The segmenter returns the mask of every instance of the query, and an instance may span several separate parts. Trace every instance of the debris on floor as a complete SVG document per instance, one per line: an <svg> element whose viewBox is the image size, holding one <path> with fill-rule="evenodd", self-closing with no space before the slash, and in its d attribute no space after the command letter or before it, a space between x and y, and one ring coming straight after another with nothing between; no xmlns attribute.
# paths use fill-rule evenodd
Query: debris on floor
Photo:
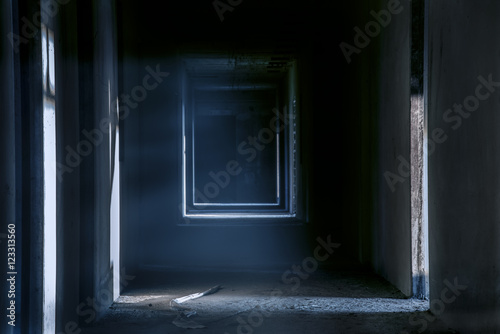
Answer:
<svg viewBox="0 0 500 334"><path fill-rule="evenodd" d="M185 311L181 313L181 315L188 318L197 314L197 312L193 310L189 310L191 311Z"/></svg>
<svg viewBox="0 0 500 334"><path fill-rule="evenodd" d="M180 314L171 322L178 327L182 328L191 329L197 329L206 328L206 326L199 324L196 322L188 318L192 315L186 315L186 313L184 312ZM196 311L191 311L195 313L196 315Z"/></svg>
<svg viewBox="0 0 500 334"><path fill-rule="evenodd" d="M176 298L171 300L170 305L172 309L177 310L182 312L174 319L172 323L178 327L182 328L191 329L197 329L206 328L206 326L197 323L189 318L197 314L195 310L180 306L184 302L195 299L218 292L223 286L217 285L203 292L192 294L182 297Z"/></svg>
<svg viewBox="0 0 500 334"><path fill-rule="evenodd" d="M219 284L217 286L210 288L210 289L203 292L192 294L187 296L181 297L174 299L170 302L172 306L172 303L180 304L190 300L200 298L200 297L216 293L218 291L222 288Z"/></svg>

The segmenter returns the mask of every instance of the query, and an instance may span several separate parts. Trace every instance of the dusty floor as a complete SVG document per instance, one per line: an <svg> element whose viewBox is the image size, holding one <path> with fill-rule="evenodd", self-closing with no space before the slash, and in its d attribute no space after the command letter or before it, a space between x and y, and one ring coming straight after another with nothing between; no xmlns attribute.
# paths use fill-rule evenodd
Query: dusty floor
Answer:
<svg viewBox="0 0 500 334"><path fill-rule="evenodd" d="M402 293L380 277L359 268L336 264L331 264L314 270L307 278L303 272L301 277L290 272L284 275L289 281L285 283L282 278L288 267L281 270L223 271L166 269L150 268L137 275L110 309L105 317L84 329L83 334L112 333L134 334L139 333L151 334L160 333L240 334L261 333L397 333L456 333L426 311L428 302L405 298ZM214 293L176 305L172 303L172 299L207 290L220 284L223 288ZM204 328L182 328L183 326Z"/></svg>

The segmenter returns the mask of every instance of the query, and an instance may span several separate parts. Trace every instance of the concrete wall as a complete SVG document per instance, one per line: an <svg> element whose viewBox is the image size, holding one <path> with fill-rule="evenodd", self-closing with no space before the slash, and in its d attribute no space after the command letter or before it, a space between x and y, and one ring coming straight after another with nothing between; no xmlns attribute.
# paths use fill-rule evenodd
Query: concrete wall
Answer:
<svg viewBox="0 0 500 334"><path fill-rule="evenodd" d="M80 168L75 168L70 172L62 173L62 168L58 185L58 227L57 234L58 242L57 299L57 332L64 332L67 324L72 322L77 323L78 319L76 308L80 302L80 289L81 279L89 279L81 276L80 265L80 191L81 187ZM56 76L56 111L58 127L58 156L62 157L57 161L66 165L66 147L76 148L79 141L80 124L79 119L79 99L78 92L79 88L78 71L78 35L75 3L70 3L59 8L60 27L65 28L56 30L59 34L55 47L57 63ZM70 110L75 112L66 112Z"/></svg>
<svg viewBox="0 0 500 334"><path fill-rule="evenodd" d="M428 137L435 133L435 150L429 155L429 218L430 240L431 310L463 333L492 333L500 331L500 280L499 223L500 213L498 204L500 180L498 171L500 163L499 127L500 123L499 107L500 97L497 85L487 88L480 77L496 82L500 81L500 70L499 63L500 47L496 37L500 31L500 23L497 18L500 6L496 0L475 2L430 2L429 25L429 58ZM454 104L476 103L476 106L463 107L463 111L453 112ZM447 281L461 286L459 291L452 292ZM441 302L443 290L450 300L446 303ZM440 311L440 303L445 305L444 311Z"/></svg>
<svg viewBox="0 0 500 334"><path fill-rule="evenodd" d="M109 306L114 299L107 293L113 291L112 265L110 259L110 216L111 194L111 158L112 152L110 141L114 139L118 119L116 99L118 95L117 70L117 54L114 0L102 1L93 1L94 27L94 39L92 80L93 90L93 105L91 110L82 110L83 113L89 113L92 109L94 118L92 122L86 130L90 131L99 129L103 135L102 143L95 148L95 164L93 169L94 177L94 196L93 201L95 210L94 223L94 235L95 245L94 262L95 270L93 295L100 300L102 305ZM103 131L102 122L109 124L109 132Z"/></svg>
<svg viewBox="0 0 500 334"><path fill-rule="evenodd" d="M376 271L387 279L407 295L412 295L411 270L411 240L410 219L411 215L410 198L410 181L407 174L402 182L395 184L393 190L388 184L386 178L386 170L400 175L401 157L410 162L410 62L410 43L411 1L401 1L392 14L391 23L381 32L380 41L380 54L378 71L378 102L379 114L376 138L378 143L377 151L378 159L377 191L374 198L376 210L373 232L374 248L373 264ZM387 9L389 4L397 2L390 1L381 3L383 9ZM409 165L403 168L409 173ZM371 71L377 71L375 66Z"/></svg>
<svg viewBox="0 0 500 334"><path fill-rule="evenodd" d="M349 16L341 30L344 42L358 49L356 53L348 54L339 62L343 67L344 96L340 98L342 108L349 114L344 121L351 125L344 138L344 161L348 167L344 175L348 181L344 186L344 206L351 209L344 212L343 231L352 245L351 252L362 263L368 265L407 295L412 295L410 210L410 183L407 177L401 182L393 182L389 185L385 176L387 172L399 175L400 156L410 162L410 20L411 16L410 1L364 1L348 6L343 13ZM371 12L379 13L390 10L391 16L380 26ZM369 34L365 31L367 26L374 31ZM357 29L363 31L364 36Z"/></svg>
<svg viewBox="0 0 500 334"><path fill-rule="evenodd" d="M99 318L103 311L112 303L113 283L110 259L110 125L117 126L116 116L110 118L112 103L118 95L115 26L113 1L98 1L91 3L70 2L60 6L55 17L56 51L56 82L57 152L59 164L57 240L57 287L56 332L72 332Z"/></svg>
<svg viewBox="0 0 500 334"><path fill-rule="evenodd" d="M312 163L310 178L313 190L310 195L313 218L312 228L316 234L330 234L342 244L341 251L351 259L358 260L360 249L358 215L360 205L358 188L361 184L362 172L360 168L362 156L360 153L362 128L360 128L361 116L359 111L360 95L370 94L365 85L366 81L360 78L360 67L365 65L374 49L368 48L359 55L354 55L352 62L348 64L338 46L342 42L352 43L353 27L359 24L361 13L367 13L369 9L367 2L343 3L324 3L312 12L310 30L304 29L314 43L310 49L311 57L310 71L312 78L312 84L303 86L309 87L312 97L311 123L309 129L311 138L310 151L310 159ZM342 13L334 20L330 19L336 13Z"/></svg>
<svg viewBox="0 0 500 334"><path fill-rule="evenodd" d="M22 245L21 256L23 277L21 281L22 291L21 296L24 313L23 329L35 333L41 333L43 322L43 294L44 290L43 279L44 199L43 160L43 101L42 78L42 61L41 34L35 29L33 34L28 33L27 42L19 47L19 75L16 75L16 106L20 109L16 110L16 119L20 125L16 132L16 141L19 148L16 154L16 170L22 173L18 178L17 174L16 192L21 188L21 196L16 198L18 206L16 216L17 232L20 224ZM15 32L24 35L21 21L21 17L33 17L34 13L40 11L37 1L28 1L24 3L19 3L14 21L19 26L14 28Z"/></svg>
<svg viewBox="0 0 500 334"><path fill-rule="evenodd" d="M3 161L0 165L0 211L2 214L0 221L2 231L0 237L0 247L2 247L2 256L0 263L2 268L7 268L7 258L5 250L7 249L8 240L7 236L8 226L16 223L16 134L15 115L16 111L15 102L15 63L14 50L7 38L3 38L0 42L0 71L2 75L0 78L0 99L3 105L3 110L0 114L0 161ZM0 1L0 14L2 18L0 26L0 35L5 36L13 30L12 5L10 1ZM0 325L0 330L3 333L13 333L13 327L8 325L7 321L3 321ZM0 285L1 291L9 291L9 286L6 278L2 272L2 279ZM8 308L7 303L2 302L2 308ZM16 301L19 306L20 297Z"/></svg>

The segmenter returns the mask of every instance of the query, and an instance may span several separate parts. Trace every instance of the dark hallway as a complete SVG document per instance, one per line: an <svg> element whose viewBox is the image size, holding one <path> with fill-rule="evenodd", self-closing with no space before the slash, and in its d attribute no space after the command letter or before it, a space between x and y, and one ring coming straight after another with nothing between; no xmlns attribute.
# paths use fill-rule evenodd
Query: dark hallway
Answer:
<svg viewBox="0 0 500 334"><path fill-rule="evenodd" d="M495 40L500 3L490 0L479 3L394 0L364 0L351 2L263 0L154 1L110 0L0 0L1 71L0 100L0 185L2 293L4 312L0 333L58 334L137 333L492 333L500 332L500 262L499 193L500 142L496 142L500 79L500 46Z"/></svg>

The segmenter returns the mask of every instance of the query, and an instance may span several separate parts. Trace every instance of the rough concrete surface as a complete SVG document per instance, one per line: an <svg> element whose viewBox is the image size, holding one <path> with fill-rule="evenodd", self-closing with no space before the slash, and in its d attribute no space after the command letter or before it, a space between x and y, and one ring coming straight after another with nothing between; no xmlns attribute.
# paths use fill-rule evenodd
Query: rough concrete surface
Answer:
<svg viewBox="0 0 500 334"><path fill-rule="evenodd" d="M285 271L292 269L256 271L182 271L171 269L142 271L130 284L119 299L113 304L104 317L82 332L86 334L111 333L219 333L223 334L252 333L420 333L424 321L427 326L425 333L457 333L438 320L429 321L423 320L433 318L428 311L428 301L407 298L397 289L382 278L360 268L334 267L329 266L320 268L306 277L304 272L295 274ZM171 303L172 299L203 291L220 284L222 289L212 294L177 305ZM173 324L174 320L179 324L185 323L204 326L198 329L181 328ZM283 278L291 280L286 285Z"/></svg>

